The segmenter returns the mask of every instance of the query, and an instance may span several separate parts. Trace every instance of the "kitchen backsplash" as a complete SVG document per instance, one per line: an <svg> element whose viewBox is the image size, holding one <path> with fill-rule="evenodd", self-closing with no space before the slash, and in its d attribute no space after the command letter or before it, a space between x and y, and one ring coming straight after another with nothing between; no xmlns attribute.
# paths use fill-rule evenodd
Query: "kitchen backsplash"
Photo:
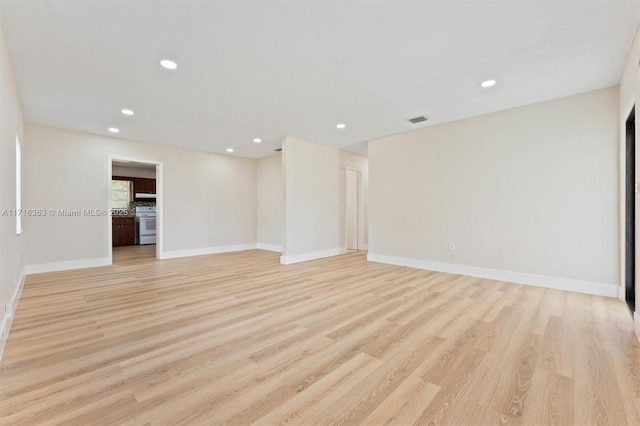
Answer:
<svg viewBox="0 0 640 426"><path fill-rule="evenodd" d="M127 215L135 215L135 211L136 207L155 207L157 202L153 201L133 201L129 203Z"/></svg>
<svg viewBox="0 0 640 426"><path fill-rule="evenodd" d="M134 201L129 203L129 208L135 210L135 207L155 207L157 202L153 201Z"/></svg>

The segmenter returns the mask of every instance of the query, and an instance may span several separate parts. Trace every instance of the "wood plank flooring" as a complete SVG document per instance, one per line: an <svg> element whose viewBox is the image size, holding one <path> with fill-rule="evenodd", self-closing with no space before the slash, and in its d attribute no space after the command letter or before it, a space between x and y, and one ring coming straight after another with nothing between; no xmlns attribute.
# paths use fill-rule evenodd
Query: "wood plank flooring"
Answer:
<svg viewBox="0 0 640 426"><path fill-rule="evenodd" d="M155 246L114 249L114 266L28 276L0 367L0 425L66 424L73 425L363 424L370 425L446 424L467 425L519 424L640 425L640 345L634 336L631 317L623 301L606 298L367 262L363 252L289 266L278 264L278 254L259 250L159 261L153 259Z"/></svg>

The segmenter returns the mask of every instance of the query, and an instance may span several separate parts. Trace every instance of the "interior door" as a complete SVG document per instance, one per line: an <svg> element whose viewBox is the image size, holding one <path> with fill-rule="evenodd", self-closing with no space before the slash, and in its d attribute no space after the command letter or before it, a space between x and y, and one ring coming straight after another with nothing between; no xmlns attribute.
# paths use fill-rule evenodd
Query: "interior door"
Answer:
<svg viewBox="0 0 640 426"><path fill-rule="evenodd" d="M358 173L351 170L346 170L346 223L347 245L347 249L358 249Z"/></svg>

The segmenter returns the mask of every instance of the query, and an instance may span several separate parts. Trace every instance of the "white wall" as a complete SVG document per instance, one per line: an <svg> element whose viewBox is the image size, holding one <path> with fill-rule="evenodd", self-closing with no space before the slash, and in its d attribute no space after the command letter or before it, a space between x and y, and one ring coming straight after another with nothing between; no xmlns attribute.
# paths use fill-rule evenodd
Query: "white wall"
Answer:
<svg viewBox="0 0 640 426"><path fill-rule="evenodd" d="M155 167L151 168L145 167L125 166L119 165L113 165L112 170L112 175L115 176L130 177L139 178L156 179L156 172Z"/></svg>
<svg viewBox="0 0 640 426"><path fill-rule="evenodd" d="M110 184L108 180L109 156L164 162L164 248L166 257L212 252L217 247L256 245L256 161L157 144L118 139L28 123L25 136L29 142L25 155L25 200L27 205L34 208L55 209L106 209L108 200ZM36 265L80 261L100 263L108 256L108 229L110 217L54 217L30 218L25 234L27 241L27 265Z"/></svg>
<svg viewBox="0 0 640 426"><path fill-rule="evenodd" d="M532 284L545 285L613 296L617 294L619 280L618 267L617 152L618 130L618 93L615 87L378 139L369 143L370 181L370 255L372 259L397 263L410 261L419 266ZM448 251L448 242L456 242L456 251Z"/></svg>
<svg viewBox="0 0 640 426"><path fill-rule="evenodd" d="M345 203L346 189L346 166L363 171L365 182L363 186L366 191L367 158L346 152L333 147L318 144L287 135L283 142L283 155L285 190L285 240L282 263L292 263L340 254L346 252ZM363 192L363 207L362 212L363 236L366 229L366 193Z"/></svg>
<svg viewBox="0 0 640 426"><path fill-rule="evenodd" d="M16 208L16 149L15 145L16 131L22 133L23 125L22 114L11 67L3 28L0 20L0 169L0 210ZM12 215L0 215L0 360L10 325L11 319L5 309L5 305L11 303L17 303L17 299L22 282L25 262L23 236L16 235L16 218ZM23 137L21 141L23 148L28 145L28 141Z"/></svg>
<svg viewBox="0 0 640 426"><path fill-rule="evenodd" d="M625 283L625 259L626 255L625 246L625 177L626 139L625 122L634 104L638 104L640 100L640 93L638 93L639 76L638 72L640 57L640 29L636 35L622 74L619 86L618 124L619 128L619 195L618 199L619 211L619 273L621 285L620 298L625 299L624 287ZM636 287L635 291L636 299L635 327L637 336L640 340L640 317L637 313L637 308L640 304L640 268L636 268ZM636 117L636 144L640 139L640 108L636 107L635 113ZM636 223L640 223L640 198L636 196L635 205ZM640 150L636 150L636 174L640 169ZM636 227L636 244L640 244L640 227ZM636 250L636 265L640 265L640 250Z"/></svg>
<svg viewBox="0 0 640 426"><path fill-rule="evenodd" d="M346 251L343 241L344 237L340 222L341 200L340 175L340 149L310 142L287 135L283 142L283 156L285 187L285 242L283 250L283 263L338 254Z"/></svg>
<svg viewBox="0 0 640 426"><path fill-rule="evenodd" d="M284 235L284 195L283 162L282 155L279 153L261 159L257 161L257 237L258 247L278 251L282 251Z"/></svg>

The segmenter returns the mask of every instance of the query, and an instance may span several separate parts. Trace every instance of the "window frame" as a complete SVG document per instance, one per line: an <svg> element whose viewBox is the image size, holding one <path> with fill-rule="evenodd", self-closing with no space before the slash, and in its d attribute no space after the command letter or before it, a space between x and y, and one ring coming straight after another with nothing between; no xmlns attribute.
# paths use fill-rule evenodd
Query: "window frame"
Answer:
<svg viewBox="0 0 640 426"><path fill-rule="evenodd" d="M112 183L111 188L110 198L111 204L111 208L114 210L129 210L129 205L133 200L133 183L132 179L118 176L112 176L111 183ZM124 181L128 182L129 186L129 195L126 207L114 207L113 190L113 181Z"/></svg>

